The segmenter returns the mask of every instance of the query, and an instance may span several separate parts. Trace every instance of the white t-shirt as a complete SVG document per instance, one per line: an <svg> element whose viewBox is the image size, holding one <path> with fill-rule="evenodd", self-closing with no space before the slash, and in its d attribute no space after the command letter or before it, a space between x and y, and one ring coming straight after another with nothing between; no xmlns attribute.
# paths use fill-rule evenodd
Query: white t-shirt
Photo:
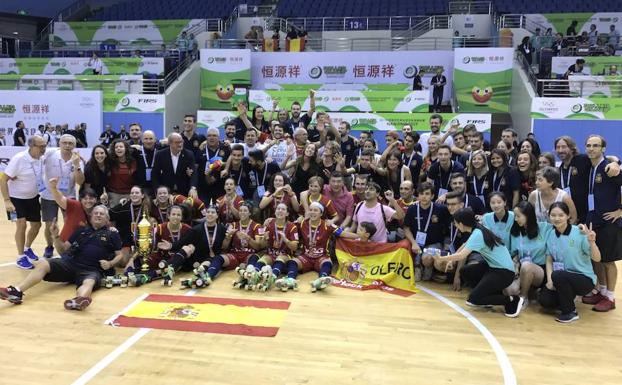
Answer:
<svg viewBox="0 0 622 385"><path fill-rule="evenodd" d="M49 200L54 200L54 199L49 186L49 179L54 178L58 178L58 183L57 188L65 196L69 198L75 198L75 181L73 169L73 165L70 158L68 161L64 161L61 156L61 149L53 149L53 150L46 152L43 162L44 174L44 180L46 188L41 194L41 198ZM80 159L80 168L84 171L84 163Z"/></svg>
<svg viewBox="0 0 622 385"><path fill-rule="evenodd" d="M266 159L270 159L267 162L274 161L280 166L282 165L287 156L288 151L293 153L289 160L296 160L296 152L294 144L285 140L284 140L279 143L269 148L266 153Z"/></svg>
<svg viewBox="0 0 622 385"><path fill-rule="evenodd" d="M370 222L374 224L376 228L376 233L371 236L370 241L375 242L387 242L387 228L384 219L385 217L387 222L389 222L395 213L395 210L389 206L383 204L382 207L385 213L384 218L381 211L381 204L378 203L372 208L367 207L365 203L362 203L358 209L355 206L355 213L353 219L359 225L363 222Z"/></svg>
<svg viewBox="0 0 622 385"><path fill-rule="evenodd" d="M421 146L421 153L422 157L426 157L428 150L428 140L432 134L431 132L427 132L422 134L421 133L419 143ZM445 142L438 144L446 144L450 146L453 146L453 140L452 136L448 136L445 141ZM441 139L444 134L440 131L439 134L434 136L438 136L439 140Z"/></svg>
<svg viewBox="0 0 622 385"><path fill-rule="evenodd" d="M263 150L263 148L264 146L257 142L254 146L251 147L249 146L245 143L241 143L244 149L244 157L247 158L249 157L249 152L256 149Z"/></svg>
<svg viewBox="0 0 622 385"><path fill-rule="evenodd" d="M9 196L14 198L25 199L31 199L36 197L39 192L37 181L42 180L43 174L43 164L41 160L32 158L26 150L19 153L12 157L4 172L10 178L8 182Z"/></svg>

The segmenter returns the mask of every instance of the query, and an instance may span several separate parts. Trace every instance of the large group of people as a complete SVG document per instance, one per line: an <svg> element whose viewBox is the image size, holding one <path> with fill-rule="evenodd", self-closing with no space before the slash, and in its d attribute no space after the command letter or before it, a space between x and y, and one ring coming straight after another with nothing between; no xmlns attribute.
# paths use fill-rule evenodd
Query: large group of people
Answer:
<svg viewBox="0 0 622 385"><path fill-rule="evenodd" d="M455 121L444 132L442 115L430 115L430 131L421 135L409 125L385 133L384 144L379 146L371 132L362 131L355 138L347 121L335 126L326 112L302 111L298 102L269 114L257 106L248 117L245 104L238 105L239 117L226 123L223 131L211 127L204 136L197 132L195 115L186 115L181 131L159 140L153 133L133 123L126 138L107 127L86 163L75 153L76 137L62 134L59 149L46 149L46 141L38 134L27 138L28 149L12 158L0 181L7 212L16 214L17 267L33 270L23 282L0 289L0 298L21 304L24 291L42 280L75 282L78 286L77 296L65 302L65 308L82 310L91 303L91 293L116 268L122 269L131 286L159 280L170 285L177 271L192 271L191 278L181 282L183 287L208 287L223 270L236 269L235 288L297 290L299 273L314 271L318 277L311 282L312 292L329 287L334 264L334 237L343 237L365 242L393 242L405 239L410 243L416 280L448 283L456 290L471 287L466 304L479 307L504 306L507 317L516 317L530 302L539 301L543 308L559 310L556 320L569 323L578 319L575 295L601 312L615 309L616 261L622 257L622 209L619 159L606 154L607 141L599 135L588 136L583 155L572 138L564 135L551 144L555 153L541 152L541 146L532 135L519 142L515 130L505 129L499 142L492 146L472 124L462 127ZM149 221L153 241L150 252L139 252L140 226ZM43 221L46 246L42 258L31 248ZM64 215L64 226L60 232L57 223L58 207Z"/></svg>

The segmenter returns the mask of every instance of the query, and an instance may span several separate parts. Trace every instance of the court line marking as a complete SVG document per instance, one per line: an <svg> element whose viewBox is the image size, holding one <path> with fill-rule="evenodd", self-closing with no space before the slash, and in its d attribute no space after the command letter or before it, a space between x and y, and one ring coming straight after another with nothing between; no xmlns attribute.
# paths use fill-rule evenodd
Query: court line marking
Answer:
<svg viewBox="0 0 622 385"><path fill-rule="evenodd" d="M153 329L149 328L140 328L139 330L127 339L120 345L94 365L71 384L74 385L82 385L86 384L94 378L98 374L109 365L130 348ZM126 310L146 297L149 293L145 293L139 297L120 312L105 321L107 323ZM193 296L197 291L195 288L185 294L185 296Z"/></svg>
<svg viewBox="0 0 622 385"><path fill-rule="evenodd" d="M0 264L0 267L15 266L16 266L16 263L14 262L8 262L10 263L6 263Z"/></svg>
<svg viewBox="0 0 622 385"><path fill-rule="evenodd" d="M488 342L495 354L503 375L504 381L504 385L517 385L517 379L511 363L506 353L501 345L491 332L473 315L445 297L433 290L417 284L417 288L420 289L448 306L465 317L468 321L472 323Z"/></svg>

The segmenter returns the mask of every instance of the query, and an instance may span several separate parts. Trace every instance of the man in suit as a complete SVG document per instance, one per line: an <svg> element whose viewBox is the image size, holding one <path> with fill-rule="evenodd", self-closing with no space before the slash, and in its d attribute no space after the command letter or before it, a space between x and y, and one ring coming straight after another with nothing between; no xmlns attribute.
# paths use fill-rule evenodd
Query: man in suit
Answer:
<svg viewBox="0 0 622 385"><path fill-rule="evenodd" d="M169 147L159 151L156 153L152 173L153 186L167 186L172 193L186 195L195 199L197 198L197 181L194 156L192 151L184 148L184 142L182 136L177 133L171 133L168 138Z"/></svg>

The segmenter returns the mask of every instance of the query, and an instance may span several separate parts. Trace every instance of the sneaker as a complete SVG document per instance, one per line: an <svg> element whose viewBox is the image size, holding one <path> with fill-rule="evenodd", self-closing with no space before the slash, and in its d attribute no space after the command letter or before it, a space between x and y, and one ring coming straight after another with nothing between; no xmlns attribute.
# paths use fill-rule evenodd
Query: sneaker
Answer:
<svg viewBox="0 0 622 385"><path fill-rule="evenodd" d="M505 307L505 316L512 318L518 317L523 308L524 298L520 296L511 296L510 299L511 297L510 303L506 304Z"/></svg>
<svg viewBox="0 0 622 385"><path fill-rule="evenodd" d="M422 280L425 281L430 281L433 275L434 271L434 270L433 266L424 266L422 276Z"/></svg>
<svg viewBox="0 0 622 385"><path fill-rule="evenodd" d="M600 293L591 293L588 295L582 297L582 302L585 304L591 305L595 305L602 301L605 297L599 292Z"/></svg>
<svg viewBox="0 0 622 385"><path fill-rule="evenodd" d="M12 286L9 286L5 288L0 288L0 299L3 299L8 301L14 304L20 304L22 303L23 293Z"/></svg>
<svg viewBox="0 0 622 385"><path fill-rule="evenodd" d="M530 302L527 298L522 298L524 299L523 303L521 312L522 311L525 311L528 307Z"/></svg>
<svg viewBox="0 0 622 385"><path fill-rule="evenodd" d="M34 269L34 265L32 264L27 256L23 255L16 261L16 265L20 268L25 269Z"/></svg>
<svg viewBox="0 0 622 385"><path fill-rule="evenodd" d="M470 302L468 301L469 300L465 301L465 304L470 307L478 308L482 308L489 309L493 308L493 305L480 305L474 304Z"/></svg>
<svg viewBox="0 0 622 385"><path fill-rule="evenodd" d="M575 311L565 314L560 314L557 318L556 316L556 321L562 323L570 323L579 320L580 317L576 311Z"/></svg>
<svg viewBox="0 0 622 385"><path fill-rule="evenodd" d="M54 247L52 246L47 246L44 251L43 257L47 259L52 258L54 253Z"/></svg>
<svg viewBox="0 0 622 385"><path fill-rule="evenodd" d="M34 261L38 261L39 259L39 258L30 247L28 249L24 251L24 255L29 259Z"/></svg>
<svg viewBox="0 0 622 385"><path fill-rule="evenodd" d="M76 310L81 311L83 310L90 305L91 301L92 301L91 298L85 297L75 297L73 298L65 301L64 304L65 309L70 310Z"/></svg>
<svg viewBox="0 0 622 385"><path fill-rule="evenodd" d="M615 309L615 300L611 301L607 297L603 297L603 299L595 305L592 309L593 311L602 312L607 312L611 310Z"/></svg>

